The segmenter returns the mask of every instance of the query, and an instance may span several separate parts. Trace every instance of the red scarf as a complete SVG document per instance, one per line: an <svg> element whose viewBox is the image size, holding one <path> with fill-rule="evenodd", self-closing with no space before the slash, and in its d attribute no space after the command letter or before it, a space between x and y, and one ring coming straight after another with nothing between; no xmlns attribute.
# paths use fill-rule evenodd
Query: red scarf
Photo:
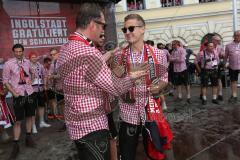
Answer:
<svg viewBox="0 0 240 160"><path fill-rule="evenodd" d="M28 77L28 76L23 67L24 60L20 61L22 62L18 62L19 72L20 81L19 84L26 84L26 77Z"/></svg>
<svg viewBox="0 0 240 160"><path fill-rule="evenodd" d="M152 82L153 77L157 77L157 74L158 76L160 72L158 67L156 67L158 63L156 56L153 51L153 50L150 45L144 44L143 55L144 58L143 63L147 62L151 63L149 61L149 59L151 59L153 63L150 64L150 74L146 76L145 75L145 79L147 87L149 87L151 84L151 80ZM130 48L129 46L124 49L123 50L121 58L119 62L120 65L122 65L126 66L126 71L129 75L129 73L131 69L131 61L130 57L131 57L128 53L132 54L130 50ZM127 93L123 96L122 97L123 99L127 99L131 101L130 103L134 103L135 101L135 94L134 90L137 88L133 88L132 90Z"/></svg>
<svg viewBox="0 0 240 160"><path fill-rule="evenodd" d="M75 33L70 35L68 39L71 40L81 41L82 42L88 46L94 47L92 46L94 46L92 41L83 35L77 32L75 32Z"/></svg>

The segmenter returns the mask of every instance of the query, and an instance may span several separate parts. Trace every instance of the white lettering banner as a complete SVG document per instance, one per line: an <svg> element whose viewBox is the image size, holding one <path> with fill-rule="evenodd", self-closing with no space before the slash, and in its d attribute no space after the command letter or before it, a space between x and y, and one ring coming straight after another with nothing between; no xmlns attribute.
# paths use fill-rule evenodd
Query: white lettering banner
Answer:
<svg viewBox="0 0 240 160"><path fill-rule="evenodd" d="M42 47L57 46L61 45L67 42L68 31L67 26L66 17L21 17L13 16L15 17L11 17L11 23L13 42L14 44L18 43L22 44L27 48L35 48Z"/></svg>

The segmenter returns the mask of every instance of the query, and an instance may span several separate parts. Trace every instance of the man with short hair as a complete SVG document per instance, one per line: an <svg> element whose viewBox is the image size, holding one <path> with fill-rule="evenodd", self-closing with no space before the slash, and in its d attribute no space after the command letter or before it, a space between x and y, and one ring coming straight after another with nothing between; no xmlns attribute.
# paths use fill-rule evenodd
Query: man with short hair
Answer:
<svg viewBox="0 0 240 160"><path fill-rule="evenodd" d="M173 64L174 70L174 74L175 84L177 88L178 96L178 101L182 101L182 86L185 86L186 90L187 98L187 103L191 103L190 87L188 71L187 72L186 57L186 51L181 45L180 41L176 40L175 39L172 43L172 47L173 49L172 53L169 57L170 62L174 63Z"/></svg>
<svg viewBox="0 0 240 160"><path fill-rule="evenodd" d="M237 98L237 86L238 76L240 72L240 30L234 32L234 41L226 45L225 52L225 64L228 60L229 66L228 64L230 78L231 84L232 95L229 100L230 103L237 103L238 99Z"/></svg>
<svg viewBox="0 0 240 160"><path fill-rule="evenodd" d="M116 106L112 106L115 105L116 105L117 99L116 101L115 97L111 96L110 95L106 93L106 96L110 96L109 97L107 101L108 104L106 104L105 112L106 112L108 118L108 122L110 135L110 148L111 160L116 160L117 158L117 135L118 135L114 120L113 113L114 111L111 109ZM108 50L104 49L107 47L104 44L105 39L105 35L103 34L101 34L98 41L94 43L97 49L101 52L102 52L103 56L104 59L110 68L111 68L112 58L116 50L118 50L118 48L114 49L113 47L112 50Z"/></svg>
<svg viewBox="0 0 240 160"><path fill-rule="evenodd" d="M76 145L80 159L88 160L99 159L110 160L108 122L106 114L104 109L107 102L108 104L106 93L118 96L127 92L128 89L134 86L135 80L145 75L146 70L144 65L140 70L141 71L132 72L131 75L123 78L117 78L108 67L100 51L94 47L93 42L97 42L101 34L104 34L104 30L106 25L105 19L102 10L99 5L92 3L85 3L80 6L76 19L76 32L69 37L69 41L61 47L60 55L58 60L58 64L62 82L63 82L63 88L65 100L65 120L69 135Z"/></svg>
<svg viewBox="0 0 240 160"><path fill-rule="evenodd" d="M53 115L49 115L50 120L51 119L53 118L62 119L63 117L64 116L60 115L59 108L63 109L62 103L60 106L62 107L58 107L58 102L64 99L64 97L61 93L62 89L62 83L60 79L59 72L58 74L57 67L58 69L57 63L59 55L59 53L57 49L55 48L51 48L50 51L50 55L52 59L52 64L51 62L50 68L48 73L49 73L47 80L47 84L48 84L50 89L49 89L48 93L49 103L52 108Z"/></svg>
<svg viewBox="0 0 240 160"><path fill-rule="evenodd" d="M39 116L39 126L40 128L45 127L49 127L52 125L47 124L44 119L45 102L44 87L44 83L46 83L45 79L46 73L44 69L43 65L38 62L38 58L36 53L34 52L30 52L29 55L30 65L33 77L32 86L34 90L34 95L35 101L37 108L37 112ZM37 128L35 122L35 116L33 116L32 120L33 124L32 129L32 133L37 133Z"/></svg>
<svg viewBox="0 0 240 160"><path fill-rule="evenodd" d="M208 42L204 45L206 45L206 48L198 54L195 60L195 63L199 74L200 74L202 90L202 104L205 105L207 104L207 88L209 80L210 78L212 89L212 95L213 95L212 99L212 103L216 104L220 104L219 103L217 99L217 93L218 79L218 75L217 70L219 62L219 58L218 53L214 50L214 46L212 42Z"/></svg>
<svg viewBox="0 0 240 160"><path fill-rule="evenodd" d="M15 159L17 156L19 152L19 140L21 132L21 122L26 116L26 139L25 139L27 148L28 147L34 147L35 145L31 135L32 123L32 118L35 114L35 109L36 107L34 103L33 90L31 79L31 77L30 62L24 56L24 49L23 45L19 44L15 44L12 49L13 52L15 57L7 61L4 66L3 71L3 83L12 94L13 96L13 105L14 111L16 118L16 122L14 123L13 130L14 141L13 145L13 149L10 156L10 159Z"/></svg>
<svg viewBox="0 0 240 160"><path fill-rule="evenodd" d="M126 40L129 44L128 46L116 54L115 61L116 65L123 65L125 68L125 72L121 76L129 74L132 70L136 70L138 66L144 63L149 63L150 67L152 66L149 71L150 74L138 81L136 86L130 89L128 93L122 96L119 102L120 110L120 117L121 119L119 133L119 139L120 155L122 160L133 160L135 159L138 140L140 134L143 126L146 120L146 109L152 99L150 100L151 95L155 95L159 96L160 91L166 86L168 81L167 64L167 60L166 56L163 51L153 47L151 45L144 43L145 23L144 19L140 15L136 14L129 14L124 19L124 26L122 29ZM154 84L152 81L158 79Z"/></svg>
<svg viewBox="0 0 240 160"><path fill-rule="evenodd" d="M224 67L223 63L224 57L224 49L221 45L221 38L217 35L216 35L212 37L212 41L214 45L214 49L217 54L219 57L218 75L218 95L217 99L220 101L223 101L222 84L222 80L221 79L222 75L221 72L224 71Z"/></svg>

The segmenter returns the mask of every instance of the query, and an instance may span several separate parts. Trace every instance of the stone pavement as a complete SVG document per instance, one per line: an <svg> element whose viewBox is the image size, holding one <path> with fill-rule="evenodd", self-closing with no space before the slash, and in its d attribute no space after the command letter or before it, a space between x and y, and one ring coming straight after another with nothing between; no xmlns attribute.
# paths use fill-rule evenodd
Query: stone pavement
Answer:
<svg viewBox="0 0 240 160"><path fill-rule="evenodd" d="M240 160L240 104L233 105L228 103L227 100L229 96L229 89L224 89L224 102L219 105L212 105L210 93L208 99L208 104L203 107L199 98L199 87L193 87L192 92L192 104L188 105L185 101L180 102L176 102L174 97L167 97L167 102L168 110L165 114L171 126L174 136L173 145L172 150L166 152L167 156L167 160ZM60 121L51 121L52 127L50 128L39 129L39 133L33 136L38 145L35 149L30 149L25 147L23 142L25 137L23 135L21 139L21 149L20 154L17 160L77 160L75 146L69 139L66 132L56 132L61 125ZM5 153L0 155L0 160L6 160L11 150L11 143L9 144L0 144L0 149L5 151ZM141 139L140 137L136 160L147 160L142 145ZM7 131L11 134L11 128Z"/></svg>

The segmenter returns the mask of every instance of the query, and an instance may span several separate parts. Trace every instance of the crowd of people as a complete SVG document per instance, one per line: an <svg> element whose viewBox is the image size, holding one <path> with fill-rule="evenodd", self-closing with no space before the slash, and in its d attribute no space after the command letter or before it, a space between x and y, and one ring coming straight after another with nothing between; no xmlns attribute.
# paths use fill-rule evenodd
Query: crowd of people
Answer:
<svg viewBox="0 0 240 160"><path fill-rule="evenodd" d="M172 41L170 48L168 44L165 46L161 43L157 44L158 48L165 51L169 64L168 70L169 74L169 81L176 87L178 96L176 101L182 101L182 86L186 87L187 103L191 104L190 86L192 83L192 76L199 77L201 84L200 98L203 105L207 105L207 87L212 85L212 103L219 104L223 99L222 82L223 76L230 77L231 89L231 97L227 100L231 103L236 104L237 102L237 89L238 75L240 67L239 62L238 47L240 32L235 30L233 37L234 41L224 47L221 43L221 38L217 35L213 36L210 41L205 42L200 48L199 53L195 53L190 49L185 46L176 40ZM189 61L191 55L194 59L194 63ZM225 71L228 70L228 72Z"/></svg>
<svg viewBox="0 0 240 160"><path fill-rule="evenodd" d="M127 7L128 11L136 10L140 10L144 9L144 6L142 1L140 0L138 1L135 2L135 1L128 2Z"/></svg>
<svg viewBox="0 0 240 160"><path fill-rule="evenodd" d="M139 136L143 130L148 131L148 125L155 125L154 133L160 137L160 150L148 136L144 137L147 141L145 145L148 156L163 160L165 156L162 150L170 149L173 136L169 126L163 115L163 111L168 109L164 91L169 86L174 86L169 88L169 95L173 95L172 91L175 86L177 91L176 101L183 101L183 95L186 95L186 102L191 106L191 77L195 75L200 76L201 84L199 91L203 106L207 104L207 87L212 86L212 103L217 104L223 99L221 76L221 71L229 68L232 95L229 99L229 103L237 104L237 83L240 70L240 31L234 31L234 40L224 48L221 43L221 39L218 35L213 36L211 41L205 42L199 53L195 53L180 41L176 40L169 44L158 43L155 48L152 40L144 41L145 25L144 19L139 14L130 14L125 17L122 31L125 37L126 44L109 51L104 49L106 23L101 7L92 3L83 3L80 8L76 20L76 31L69 36L69 41L61 46L60 53L56 48L52 48L41 64L38 59L38 55L34 52L24 53L24 45L16 44L11 48L15 56L2 64L2 79L0 87L0 133L5 136L5 140L10 140L4 128L13 125L13 147L9 159L16 159L20 151L19 141L21 133L21 123L24 119L26 123L26 132L25 143L27 147L35 147L36 143L31 135L38 132L36 125L36 115L39 120L37 125L40 128L52 126L45 121L46 106L50 106L51 112L47 115L49 120L50 118L63 119L63 132L66 126L70 139L75 143L80 160L91 160L96 159L117 160L117 138L119 142L119 155L122 160L135 160ZM119 106L120 127L118 133L115 126L112 111ZM156 123L148 123L155 116ZM194 57L194 62L190 62L190 56ZM187 94L183 94L183 87ZM12 99L12 103L7 102ZM60 114L64 111L64 116Z"/></svg>
<svg viewBox="0 0 240 160"><path fill-rule="evenodd" d="M59 54L57 49L53 48L49 51L49 55L44 56L43 63L39 63L39 57L34 51L24 55L24 46L21 44L16 44L11 48L15 58L11 58L5 62L2 59L1 72L2 77L0 83L0 94L1 98L0 102L0 117L1 135L5 141L9 141L11 136L8 135L5 129L13 125L13 134L12 138L13 142L13 149L8 159L15 159L20 151L19 141L21 133L21 124L24 119L26 123L26 135L25 142L27 147L36 147L36 142L32 139L32 134L37 134L38 132L37 128L51 127L52 126L44 121L47 119L63 119L63 112L61 110L63 95L61 85L60 78L56 70L56 62ZM48 109L49 114L45 115L45 109ZM39 123L36 125L36 115ZM45 107L49 105L49 108Z"/></svg>

